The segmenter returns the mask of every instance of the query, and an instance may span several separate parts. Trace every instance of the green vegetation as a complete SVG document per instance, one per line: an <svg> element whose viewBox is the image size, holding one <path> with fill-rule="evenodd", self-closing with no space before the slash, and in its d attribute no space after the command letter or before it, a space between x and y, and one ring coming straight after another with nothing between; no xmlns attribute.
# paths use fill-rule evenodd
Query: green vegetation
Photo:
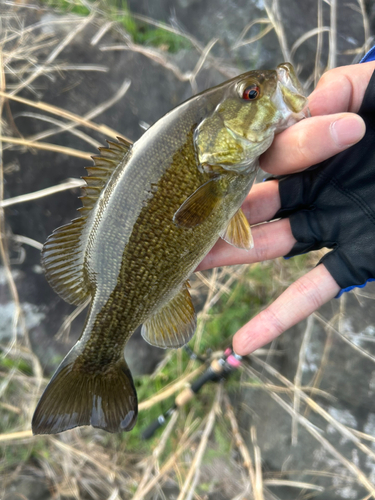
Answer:
<svg viewBox="0 0 375 500"><path fill-rule="evenodd" d="M131 38L134 43L142 45L155 47L173 53L190 47L190 42L184 37L161 27L156 27L135 18L132 14L127 4L126 0L113 0L108 2L104 0L99 4L101 9L109 19L120 24ZM65 13L70 12L82 16L86 16L90 14L90 10L78 0L41 0L43 4Z"/></svg>
<svg viewBox="0 0 375 500"><path fill-rule="evenodd" d="M40 458L48 459L50 454L46 444L46 440L41 439L39 440L34 440L30 443L24 444L19 443L15 444L11 442L0 447L0 474L15 467L20 466L21 464L34 459L38 460Z"/></svg>
<svg viewBox="0 0 375 500"><path fill-rule="evenodd" d="M273 277L274 269L270 263L266 264L259 264L249 267L238 282L232 287L230 295L224 295L210 310L210 317L206 324L200 348L202 352L209 347L214 350L227 347L232 337L236 331L263 307L269 302L272 296Z"/></svg>
<svg viewBox="0 0 375 500"><path fill-rule="evenodd" d="M156 47L166 50L173 53L177 52L182 49L189 48L190 44L186 38L163 28L151 26L144 22L140 21L133 16L125 0L116 3L120 4L118 9L114 6L109 7L109 17L123 26L125 30L131 37L133 42L137 44Z"/></svg>
<svg viewBox="0 0 375 500"><path fill-rule="evenodd" d="M2 446L0 449L0 465L0 472L7 469L11 469L13 467L25 462L30 458L33 451L33 447L29 445L30 446L15 446L11 444L7 446Z"/></svg>
<svg viewBox="0 0 375 500"><path fill-rule="evenodd" d="M0 370L5 369L15 369L21 372L22 374L27 375L32 375L32 370L30 366L24 359L20 358L3 357L1 358L0 359Z"/></svg>
<svg viewBox="0 0 375 500"><path fill-rule="evenodd" d="M80 0L41 0L43 4L48 6L54 9L56 9L64 13L68 13L68 12L79 15L85 16L89 15L90 11L86 6L84 6Z"/></svg>

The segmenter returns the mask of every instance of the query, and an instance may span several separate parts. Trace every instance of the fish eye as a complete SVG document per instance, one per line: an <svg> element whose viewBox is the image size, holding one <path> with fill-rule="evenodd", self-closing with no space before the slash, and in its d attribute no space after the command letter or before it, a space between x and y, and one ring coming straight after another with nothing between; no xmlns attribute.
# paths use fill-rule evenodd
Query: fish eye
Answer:
<svg viewBox="0 0 375 500"><path fill-rule="evenodd" d="M260 90L259 86L255 84L251 84L245 88L242 94L242 98L245 100L253 100L257 99L260 95Z"/></svg>

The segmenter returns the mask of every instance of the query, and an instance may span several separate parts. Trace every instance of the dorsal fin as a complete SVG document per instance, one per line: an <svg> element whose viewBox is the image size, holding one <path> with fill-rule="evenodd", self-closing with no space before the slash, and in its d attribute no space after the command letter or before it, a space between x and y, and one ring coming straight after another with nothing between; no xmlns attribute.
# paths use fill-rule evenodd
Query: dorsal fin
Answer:
<svg viewBox="0 0 375 500"><path fill-rule="evenodd" d="M101 192L115 169L125 158L131 148L131 144L121 137L117 137L119 142L107 141L109 148L101 147L99 149L101 156L93 156L94 166L86 167L88 174L88 176L83 177L87 185L82 188L83 192L83 196L80 197L82 201L83 207L79 209L85 214L93 207Z"/></svg>
<svg viewBox="0 0 375 500"><path fill-rule="evenodd" d="M49 237L43 247L42 254L42 264L45 271L46 278L53 289L65 300L70 303L78 305L82 304L90 294L87 279L85 282L83 271L83 265L84 253L82 250L81 239L82 231L87 217L81 217L74 220L70 223L55 230Z"/></svg>
<svg viewBox="0 0 375 500"><path fill-rule="evenodd" d="M83 215L70 223L55 230L49 237L44 245L42 252L42 262L47 280L55 291L67 302L79 305L83 303L90 294L90 283L84 275L84 258L86 241L81 240L88 212L91 210L116 167L124 160L131 146L126 140L118 137L119 143L108 141L109 148L99 148L101 156L93 157L94 165L87 167L88 176L83 177L87 185L83 187L83 194L81 198L83 206L79 209Z"/></svg>

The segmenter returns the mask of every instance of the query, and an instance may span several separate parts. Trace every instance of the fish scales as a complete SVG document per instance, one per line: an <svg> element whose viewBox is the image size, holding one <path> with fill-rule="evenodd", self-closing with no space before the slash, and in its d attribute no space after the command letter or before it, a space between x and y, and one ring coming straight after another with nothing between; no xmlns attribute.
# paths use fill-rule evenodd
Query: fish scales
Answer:
<svg viewBox="0 0 375 500"><path fill-rule="evenodd" d="M113 200L112 206L106 199L103 203L102 213L109 207L110 221L106 218L95 236L100 240L94 248L87 251L102 258L90 265L91 272L100 275L102 283L98 283L98 299L99 303L108 302L102 308L90 333L89 347L96 343L96 338L117 337L124 343L150 310L144 309L142 305L146 293L148 309L152 309L150 287L155 298L164 297L167 290L172 289L180 284L181 268L194 266L194 242L191 237L191 232L176 226L173 222L173 215L189 194L193 193L200 185L210 179L210 174L200 172L196 167L197 161L193 138L193 128L198 117L196 113L189 113L190 120L186 120L176 128L173 135L162 134L147 154L142 154L141 144L138 151L133 151L130 168L143 172L143 176L132 181L132 173L128 166L125 173L130 178L129 182L123 182L122 197L116 197L113 190L109 192ZM120 305L119 313L124 320L119 330L113 332L108 329L108 318L115 317L113 304ZM197 236L201 237L212 223L209 219L205 224L196 229ZM105 292L113 287L110 276L117 275L117 285L108 299ZM119 254L121 258L120 272L111 273L112 264L119 261ZM147 272L147 282L140 273L140 266ZM135 212L134 207L143 208L132 217L131 212ZM161 260L160 255L168 255L168 260ZM115 246L126 249L122 254ZM118 352L112 354L115 361L118 357ZM151 166L155 164L159 166L157 170ZM141 252L146 253L143 261ZM134 224L128 223L136 218ZM183 250L186 255L181 259ZM124 231L120 230L124 222ZM150 181L150 173L154 177ZM173 155L169 151L175 151Z"/></svg>
<svg viewBox="0 0 375 500"><path fill-rule="evenodd" d="M186 135L186 142L168 163L169 167L163 174L152 197L149 196L136 221L122 257L122 263L116 285L106 304L101 310L91 331L87 346L100 345L100 349L110 353L109 346L97 341L106 337L112 342L116 338L119 344L124 343L134 330L158 304L157 300L163 300L170 289L174 289L181 285L181 269L194 267L206 248L196 248L190 232L173 224L173 215L186 198L186 193L193 193L198 187L209 179L211 175L200 173L196 168L196 159L192 130ZM199 239L208 231L215 231L216 218L212 217L194 231ZM122 324L120 329L113 322L115 317ZM113 354L113 360L117 361L119 354L117 349ZM102 366L100 358L97 358L98 370ZM168 256L164 261L159 257L163 255ZM123 206L118 213L124 213ZM109 235L105 234L105 243ZM165 197L170 192L174 195Z"/></svg>
<svg viewBox="0 0 375 500"><path fill-rule="evenodd" d="M306 101L291 66L285 62L275 70L248 72L190 99L166 115L153 126L131 147L122 139L101 150L103 156L96 159L96 166L88 168L86 195L83 199L82 217L55 231L44 245L42 260L47 278L56 291L68 301L78 304L91 297L90 307L81 337L65 358L50 381L34 413L33 433L56 433L81 425L91 425L112 432L132 429L137 418L137 395L123 353L127 340L141 323L144 340L160 347L180 347L190 339L196 327L196 316L188 289L188 278L219 237L240 248L250 249L252 244L250 227L240 208L255 178L259 155L269 147L275 134L305 116Z"/></svg>

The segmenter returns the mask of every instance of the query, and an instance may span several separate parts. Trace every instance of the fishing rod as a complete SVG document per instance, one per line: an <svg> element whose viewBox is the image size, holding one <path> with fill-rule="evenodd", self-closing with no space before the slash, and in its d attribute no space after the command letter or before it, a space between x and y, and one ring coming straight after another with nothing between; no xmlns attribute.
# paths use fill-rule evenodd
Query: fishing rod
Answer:
<svg viewBox="0 0 375 500"><path fill-rule="evenodd" d="M242 362L242 357L234 353L233 348L227 348L222 357L213 359L204 373L194 381L180 393L176 397L173 406L164 413L158 416L145 430L142 434L142 439L146 440L151 438L157 430L164 425L169 417L180 407L184 405L194 397L207 382L218 382L223 379L227 378L241 366ZM205 359L198 356L189 348L186 345L186 349L192 359L197 359L203 363L206 363Z"/></svg>

